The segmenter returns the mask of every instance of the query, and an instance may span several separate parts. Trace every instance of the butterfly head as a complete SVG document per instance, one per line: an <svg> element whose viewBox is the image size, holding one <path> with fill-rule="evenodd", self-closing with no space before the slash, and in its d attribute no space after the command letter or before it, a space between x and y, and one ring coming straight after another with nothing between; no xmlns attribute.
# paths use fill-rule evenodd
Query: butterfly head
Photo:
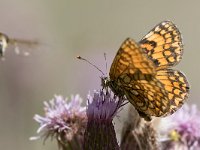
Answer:
<svg viewBox="0 0 200 150"><path fill-rule="evenodd" d="M102 78L101 76L101 84L102 88L106 90L110 89L115 95L122 97L124 96L124 90L120 87L118 86L116 82L107 77L103 76Z"/></svg>
<svg viewBox="0 0 200 150"><path fill-rule="evenodd" d="M108 89L108 88L110 85L110 81L108 77L102 76L101 79L101 85L103 88L104 89Z"/></svg>

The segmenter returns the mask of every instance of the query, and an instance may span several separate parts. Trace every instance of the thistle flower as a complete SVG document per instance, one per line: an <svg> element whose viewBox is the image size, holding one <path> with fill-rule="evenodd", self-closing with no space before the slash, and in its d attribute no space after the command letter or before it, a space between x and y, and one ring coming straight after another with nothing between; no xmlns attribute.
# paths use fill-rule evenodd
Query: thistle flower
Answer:
<svg viewBox="0 0 200 150"><path fill-rule="evenodd" d="M78 149L76 150L82 149L83 141L83 136L87 120L86 113L86 108L81 106L82 99L77 94L76 96L72 96L70 101L69 101L61 96L57 96L53 99L48 102L44 102L45 107L44 108L45 112L45 116L43 117L39 115L35 114L34 118L39 124L40 122L40 126L37 131L37 133L41 135L37 137L32 137L31 140L42 138L44 139L44 141L49 137L54 137L57 139L59 146L60 147L64 150L69 149Z"/></svg>
<svg viewBox="0 0 200 150"><path fill-rule="evenodd" d="M161 130L163 149L170 150L170 149L191 150L199 150L200 148L200 111L198 111L196 105L192 105L190 106L186 104L184 104L182 108L179 110L173 115L162 120L161 121L161 125L159 126L163 126L167 124L169 125L167 126L165 126L165 128Z"/></svg>
<svg viewBox="0 0 200 150"><path fill-rule="evenodd" d="M86 130L84 136L84 149L91 150L117 150L119 149L114 128L112 121L118 110L123 102L123 99L118 97L114 96L109 92L99 91L101 92L95 92L93 97L92 98L89 94L88 99L88 104L86 112L87 112L88 121Z"/></svg>
<svg viewBox="0 0 200 150"><path fill-rule="evenodd" d="M153 127L151 122L143 121L145 120L141 118L138 113L132 105L129 106L128 116L127 120L124 123L121 139L121 147L120 145L121 150L158 150L157 135L155 130Z"/></svg>

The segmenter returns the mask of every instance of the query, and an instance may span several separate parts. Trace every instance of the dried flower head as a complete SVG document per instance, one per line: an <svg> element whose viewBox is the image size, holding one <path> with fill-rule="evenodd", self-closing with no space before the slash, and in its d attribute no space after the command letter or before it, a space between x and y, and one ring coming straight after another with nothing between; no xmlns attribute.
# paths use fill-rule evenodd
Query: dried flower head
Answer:
<svg viewBox="0 0 200 150"><path fill-rule="evenodd" d="M128 112L128 116L124 124L121 137L121 142L120 146L121 150L158 150L159 148L158 144L157 143L157 135L155 130L151 122L146 121L140 117L138 113L132 105L130 105L129 108Z"/></svg>

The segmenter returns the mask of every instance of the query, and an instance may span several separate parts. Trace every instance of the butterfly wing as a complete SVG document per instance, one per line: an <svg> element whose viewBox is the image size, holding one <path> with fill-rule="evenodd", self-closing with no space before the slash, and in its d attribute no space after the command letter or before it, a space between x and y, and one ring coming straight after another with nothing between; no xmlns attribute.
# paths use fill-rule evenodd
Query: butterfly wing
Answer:
<svg viewBox="0 0 200 150"><path fill-rule="evenodd" d="M129 38L125 40L118 51L113 61L109 74L110 77L112 81L113 80L117 79L121 74L126 74L124 73L130 74L134 74L137 72L139 72L143 74L155 74L155 67L152 61L149 61L145 53L138 45L135 41Z"/></svg>
<svg viewBox="0 0 200 150"><path fill-rule="evenodd" d="M183 47L181 35L179 30L178 29L172 22L168 21L163 21L152 29L143 39L139 42L141 47L142 47L147 54L148 56L154 63L157 67L157 69L162 69L174 66L175 65L181 60L183 52Z"/></svg>
<svg viewBox="0 0 200 150"><path fill-rule="evenodd" d="M116 55L112 64L110 71L110 78L114 83L115 86L111 86L116 95L121 95L114 89L121 89L124 93L129 101L133 104L138 111L140 115L148 120L149 116L161 116L165 114L165 113L169 111L169 102L167 97L167 93L164 89L163 85L159 80L155 78L156 72L154 63L150 60L142 49L138 45L133 39L128 38L122 45Z"/></svg>
<svg viewBox="0 0 200 150"><path fill-rule="evenodd" d="M157 68L156 79L157 79L164 85L164 89L166 90L168 94L168 98L170 102L170 110L169 114L170 114L174 113L177 109L181 107L186 99L187 99L189 92L189 84L184 74L179 71L170 69L166 69L173 66L180 62L183 52L183 47L182 40L180 32L176 26L171 22L169 21L164 21L159 24L150 31L140 42L141 46L145 51L150 59L153 61Z"/></svg>
<svg viewBox="0 0 200 150"><path fill-rule="evenodd" d="M167 93L164 88L162 84L159 80L152 76L152 78L151 80L141 79L137 79L137 80L133 77L135 76L134 74L130 83L127 83L123 84L123 88L125 89L125 94L130 102L130 103L134 105L137 110L138 110L140 114L143 113L143 117L145 113L147 117L154 116L158 116L156 117L164 116L168 111L169 113L170 106L169 99L168 101ZM140 75L138 76L142 76L144 75Z"/></svg>
<svg viewBox="0 0 200 150"><path fill-rule="evenodd" d="M159 70L156 75L156 79L157 79L164 85L164 89L166 90L168 94L168 98L170 102L170 110L168 114L172 114L173 113L183 105L185 101L188 97L189 93L189 84L184 74L177 70L167 69L165 70Z"/></svg>

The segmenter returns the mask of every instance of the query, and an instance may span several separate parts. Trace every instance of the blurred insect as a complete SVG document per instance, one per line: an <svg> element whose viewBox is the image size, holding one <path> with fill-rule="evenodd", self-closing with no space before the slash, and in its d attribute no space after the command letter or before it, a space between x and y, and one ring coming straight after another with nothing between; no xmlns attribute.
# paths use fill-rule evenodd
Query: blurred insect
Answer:
<svg viewBox="0 0 200 150"><path fill-rule="evenodd" d="M13 45L15 50L16 54L19 54L20 52L18 45L21 45L29 47L34 47L38 45L39 43L37 41L33 41L21 39L16 39L8 37L6 34L2 33L0 33L0 57L3 57L5 55L6 49L7 49L9 45ZM26 55L30 55L29 54L27 51L22 54Z"/></svg>
<svg viewBox="0 0 200 150"><path fill-rule="evenodd" d="M103 75L102 80L102 85L104 89L110 88L117 96L126 98L135 108L138 112L140 116L144 118L145 120L150 121L152 116L160 117L161 116L166 116L172 114L183 105L188 96L189 92L189 84L184 74L177 70L170 69L171 67L176 65L181 60L183 52L183 46L181 37L180 33L178 29L172 22L168 21L163 21L152 29L138 44L132 38L128 38L123 42L116 55L111 66L109 74L109 78ZM79 57L80 60L84 58Z"/></svg>

